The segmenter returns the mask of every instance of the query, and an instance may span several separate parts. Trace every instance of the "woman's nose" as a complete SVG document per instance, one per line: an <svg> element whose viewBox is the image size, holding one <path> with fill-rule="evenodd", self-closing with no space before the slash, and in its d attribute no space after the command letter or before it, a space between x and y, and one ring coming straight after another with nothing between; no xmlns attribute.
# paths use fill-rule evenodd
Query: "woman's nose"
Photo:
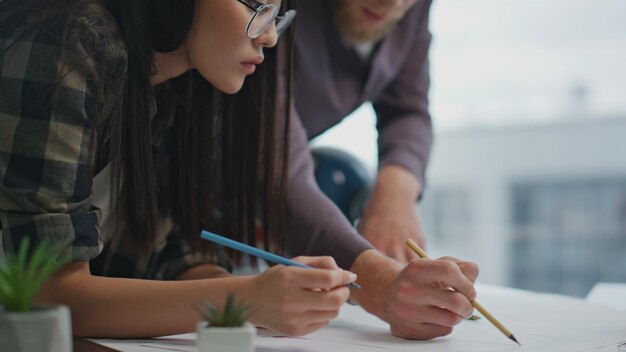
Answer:
<svg viewBox="0 0 626 352"><path fill-rule="evenodd" d="M269 28L258 37L252 40L257 44L257 45L265 47L272 47L276 45L277 44L278 36L275 23L274 25L273 23Z"/></svg>

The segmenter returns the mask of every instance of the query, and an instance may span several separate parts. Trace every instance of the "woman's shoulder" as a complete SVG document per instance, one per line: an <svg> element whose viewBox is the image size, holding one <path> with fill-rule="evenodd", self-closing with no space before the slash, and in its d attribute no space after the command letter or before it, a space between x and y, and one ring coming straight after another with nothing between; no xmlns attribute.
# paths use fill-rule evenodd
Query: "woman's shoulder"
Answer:
<svg viewBox="0 0 626 352"><path fill-rule="evenodd" d="M123 75L126 67L127 53L122 35L114 19L101 0L48 0L45 5L35 6L31 4L42 3L42 1L31 1L29 9L25 4L22 8L8 9L5 14L0 14L0 47L5 47L0 52L0 58L7 55L19 58L27 64L55 66L64 65L78 69L85 68L94 73L113 77Z"/></svg>
<svg viewBox="0 0 626 352"><path fill-rule="evenodd" d="M63 38L65 47L70 49L79 47L101 68L99 70L118 77L124 74L127 58L127 53L123 37L114 18L100 0L76 0L70 7L65 20Z"/></svg>
<svg viewBox="0 0 626 352"><path fill-rule="evenodd" d="M126 82L127 55L124 42L115 21L101 2L94 0L49 0L48 6L40 11L32 11L26 14L15 11L18 20L13 20L0 13L0 82L0 96L8 97L0 107L0 114L9 113L14 116L22 116L24 112L22 107L26 101L38 101L38 105L48 108L54 106L81 112L80 114L68 113L64 117L79 117L84 111L86 119L91 120L91 113L95 114L99 123L107 119L99 117L112 115L111 109L103 110L103 106L118 106L123 96L123 87ZM48 117L52 116L45 108L40 113ZM100 107L96 110L91 109L94 104ZM9 0L10 3L19 0Z"/></svg>

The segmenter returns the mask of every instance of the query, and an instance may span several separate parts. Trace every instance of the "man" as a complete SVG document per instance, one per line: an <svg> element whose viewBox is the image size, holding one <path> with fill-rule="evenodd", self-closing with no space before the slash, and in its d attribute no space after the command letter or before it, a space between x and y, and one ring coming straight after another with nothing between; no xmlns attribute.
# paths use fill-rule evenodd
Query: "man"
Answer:
<svg viewBox="0 0 626 352"><path fill-rule="evenodd" d="M339 122L366 101L371 101L376 114L379 137L379 172L372 195L358 225L359 232L378 249L401 262L406 262L415 257L403 243L410 237L423 247L424 238L415 205L423 189L425 168L429 157L432 135L427 96L429 85L428 51L431 39L428 29L428 15L431 0L332 0L312 1L298 1L298 16L296 30L295 73L295 101L297 113L310 140Z"/></svg>
<svg viewBox="0 0 626 352"><path fill-rule="evenodd" d="M427 50L430 38L427 28L427 13L431 1L351 0L300 0L298 4L298 14L296 34L296 94L291 116L289 183L287 198L289 244L294 253L332 256L340 267L356 273L362 289L351 289L351 299L373 314L389 323L392 334L403 338L426 339L449 334L453 327L472 313L470 301L476 297L473 283L479 273L476 265L451 258L436 260L415 259L405 265L382 254L361 237L339 210L318 188L314 177L312 160L307 138L318 134L342 118L367 100L372 100L378 114L381 152L381 169L374 194L363 219L360 231L386 252L405 262L416 257L404 249L405 238L413 238L423 243L419 222L413 206L422 189L424 170L431 142L431 132L426 99L428 84ZM304 130L298 112L308 130Z"/></svg>

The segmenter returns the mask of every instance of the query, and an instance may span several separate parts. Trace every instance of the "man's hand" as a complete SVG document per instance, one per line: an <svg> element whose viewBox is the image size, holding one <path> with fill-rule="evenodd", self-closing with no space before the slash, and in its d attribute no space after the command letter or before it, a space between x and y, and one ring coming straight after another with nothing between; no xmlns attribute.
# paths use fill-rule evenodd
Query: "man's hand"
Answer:
<svg viewBox="0 0 626 352"><path fill-rule="evenodd" d="M425 241L415 203L421 190L421 186L413 174L403 168L390 165L382 169L378 177L373 194L358 225L358 231L375 247L385 254L403 263L407 263L415 256L404 243L408 239L413 239L420 247L425 248Z"/></svg>
<svg viewBox="0 0 626 352"><path fill-rule="evenodd" d="M389 323L393 335L409 339L428 339L449 334L453 327L472 314L473 308L470 301L475 299L476 295L473 284L478 274L478 268L476 264L447 257L435 260L427 259L415 259L403 268L397 263L373 250L367 250L357 258L351 270L359 275L359 282L363 288L359 290L352 290L353 297L368 311Z"/></svg>

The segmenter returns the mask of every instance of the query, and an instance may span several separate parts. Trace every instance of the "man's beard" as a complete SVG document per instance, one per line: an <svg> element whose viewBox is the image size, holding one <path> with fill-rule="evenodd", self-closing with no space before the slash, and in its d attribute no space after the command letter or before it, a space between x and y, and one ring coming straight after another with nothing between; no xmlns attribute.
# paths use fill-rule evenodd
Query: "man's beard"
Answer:
<svg viewBox="0 0 626 352"><path fill-rule="evenodd" d="M397 23L397 19L387 21L382 28L374 30L360 23L355 19L353 11L355 11L349 7L349 1L337 0L332 2L333 4L333 20L338 31L344 40L353 44L361 44L376 43L385 37Z"/></svg>

